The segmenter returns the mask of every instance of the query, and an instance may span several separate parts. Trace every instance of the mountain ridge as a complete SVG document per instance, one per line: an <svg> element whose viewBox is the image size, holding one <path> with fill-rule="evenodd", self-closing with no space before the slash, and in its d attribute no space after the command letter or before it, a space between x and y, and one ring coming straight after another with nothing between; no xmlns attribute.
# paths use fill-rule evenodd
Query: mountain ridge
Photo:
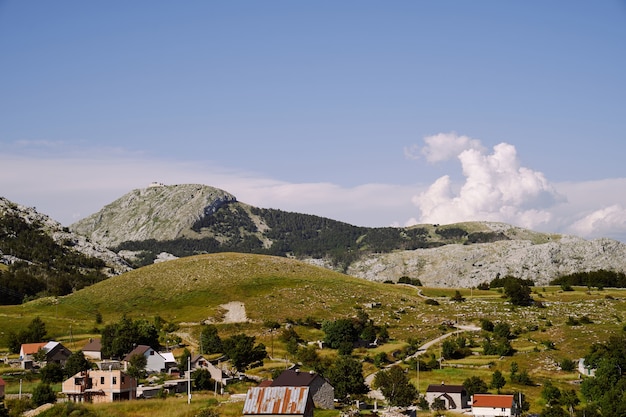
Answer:
<svg viewBox="0 0 626 417"><path fill-rule="evenodd" d="M448 225L419 225L403 228L365 228L314 216L269 209L260 209L240 202L231 194L213 187L196 184L182 184L134 190L111 203L98 212L69 227L97 241L101 240L118 249L125 248L127 256L146 252L149 245L153 245L152 263L158 256L168 260L175 242L193 247L182 255L228 251L259 253L292 257L317 265L373 281L396 281L403 276L420 279L425 285L448 287L473 287L499 276L510 275L535 281L537 285L545 285L559 276L577 272L604 269L626 273L626 244L606 238L589 241L575 236L537 232L503 223L489 222L467 222ZM169 219L161 225L150 213L158 213L156 217ZM162 226L179 224L174 232ZM106 219L117 217L112 223Z"/></svg>

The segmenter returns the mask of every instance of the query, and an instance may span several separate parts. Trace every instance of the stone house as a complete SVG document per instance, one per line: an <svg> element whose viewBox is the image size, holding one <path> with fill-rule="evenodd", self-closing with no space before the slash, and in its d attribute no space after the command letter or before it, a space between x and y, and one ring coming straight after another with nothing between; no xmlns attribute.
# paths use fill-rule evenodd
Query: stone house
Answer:
<svg viewBox="0 0 626 417"><path fill-rule="evenodd" d="M271 384L272 387L308 387L311 398L315 406L322 409L334 409L334 388L329 381L313 371L307 372L302 372L298 369L293 370L284 370Z"/></svg>

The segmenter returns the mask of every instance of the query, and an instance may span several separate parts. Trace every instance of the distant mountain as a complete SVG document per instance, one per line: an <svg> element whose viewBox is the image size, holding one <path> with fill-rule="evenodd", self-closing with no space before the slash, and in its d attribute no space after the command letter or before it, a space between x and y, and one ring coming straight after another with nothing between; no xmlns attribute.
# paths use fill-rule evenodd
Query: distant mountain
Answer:
<svg viewBox="0 0 626 417"><path fill-rule="evenodd" d="M0 197L0 304L22 303L23 299L38 297L44 295L64 295L112 276L132 270L125 260L105 247L91 242L85 237L71 232L59 223L29 207L22 206Z"/></svg>
<svg viewBox="0 0 626 417"><path fill-rule="evenodd" d="M626 272L626 245L610 239L586 240L572 236L539 233L505 224L489 222L472 222L449 225L421 225L405 228L371 228L355 226L322 217L254 207L237 201L235 197L225 191L203 185L189 184L168 186L158 185L131 191L94 214L69 227L75 231L118 252L139 266L160 260L197 254L231 251L292 257L352 275L376 281L396 281L403 276L420 280L425 285L447 287L472 287L500 276L511 275L544 285L561 275L601 269L619 272Z"/></svg>

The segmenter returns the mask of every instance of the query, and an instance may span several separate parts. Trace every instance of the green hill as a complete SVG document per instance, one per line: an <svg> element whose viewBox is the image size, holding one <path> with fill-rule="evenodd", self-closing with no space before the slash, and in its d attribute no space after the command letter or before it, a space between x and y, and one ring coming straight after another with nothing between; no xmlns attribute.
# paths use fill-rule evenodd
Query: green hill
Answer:
<svg viewBox="0 0 626 417"><path fill-rule="evenodd" d="M38 315L47 322L50 329L62 332L72 326L75 332L93 329L98 312L106 323L117 320L123 315L151 318L158 315L168 321L180 323L197 323L207 320L220 322L225 311L222 305L236 301L243 303L249 322L258 324L268 320L284 321L288 319L297 320L309 317L318 320L354 315L355 310L371 303L382 302L381 308L371 313L388 322L396 310L410 310L421 301L415 289L363 280L287 258L262 255L231 253L221 253L188 257L151 265L108 279L64 297L39 299L19 306L7 306L0 308L0 313L10 320L0 322L0 330L11 327L11 318L16 323L23 323Z"/></svg>

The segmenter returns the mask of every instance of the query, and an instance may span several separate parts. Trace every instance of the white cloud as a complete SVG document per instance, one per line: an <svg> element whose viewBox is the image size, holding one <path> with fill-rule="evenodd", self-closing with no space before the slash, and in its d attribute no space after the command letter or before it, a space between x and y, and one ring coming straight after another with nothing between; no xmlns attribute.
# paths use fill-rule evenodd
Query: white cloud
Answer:
<svg viewBox="0 0 626 417"><path fill-rule="evenodd" d="M428 162L433 163L444 161L456 157L464 151L469 150L475 150L483 153L484 148L479 140L472 139L467 136L460 136L453 132L451 133L441 133L423 138L426 145L422 149L421 153L425 156Z"/></svg>
<svg viewBox="0 0 626 417"><path fill-rule="evenodd" d="M572 224L568 229L573 234L584 236L592 237L611 236L617 232L626 233L626 209L618 204L616 204L596 210Z"/></svg>
<svg viewBox="0 0 626 417"><path fill-rule="evenodd" d="M626 242L626 192L626 178L572 183L550 183L541 172L522 166L514 147L503 142L487 152L478 141L450 134L431 136L426 148L433 159L444 158L444 143L462 144L454 148L463 173L463 180L457 181L447 175L433 181L430 186L365 183L354 187L345 187L332 183L294 183L267 177L261 173L225 168L211 161L170 161L117 149L60 149L55 153L40 151L45 145L31 153L5 151L0 156L0 195L20 204L32 206L66 225L95 212L133 189L145 187L154 180L168 184L197 183L218 187L235 195L239 201L256 206L317 215L361 226L405 226L421 223L448 223L471 220L501 221L546 232L571 233L587 238L610 237ZM416 217L416 205L421 213Z"/></svg>
<svg viewBox="0 0 626 417"><path fill-rule="evenodd" d="M424 192L413 197L412 201L421 210L420 223L450 223L474 220L497 221L511 223L524 227L535 228L550 221L553 217L549 209L562 198L541 172L535 171L521 166L514 146L504 143L494 146L492 154L487 154L479 141L450 134L446 135L442 134L426 138L429 160L436 161L448 158L454 151L461 164L465 181L455 189L450 176L444 176L438 179Z"/></svg>
<svg viewBox="0 0 626 417"><path fill-rule="evenodd" d="M360 226L387 226L408 217L413 209L409 196L413 193L415 187L389 184L366 184L354 187L343 187L330 183L292 183L269 178L258 173L224 168L210 161L177 162L132 155L125 156L116 150L100 150L62 158L50 158L35 156L0 155L0 195L20 204L37 207L38 210L67 225L99 210L107 204L136 188L143 188L153 181L169 184L196 183L217 187L234 194L239 201L263 208L273 208L322 216Z"/></svg>

